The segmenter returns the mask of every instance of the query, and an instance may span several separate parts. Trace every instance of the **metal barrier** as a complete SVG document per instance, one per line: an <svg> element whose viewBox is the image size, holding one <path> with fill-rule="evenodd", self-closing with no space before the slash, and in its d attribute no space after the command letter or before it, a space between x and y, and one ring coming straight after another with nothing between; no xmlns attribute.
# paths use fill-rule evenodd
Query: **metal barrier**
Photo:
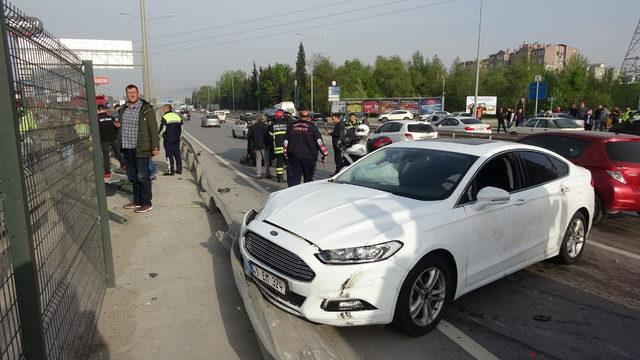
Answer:
<svg viewBox="0 0 640 360"><path fill-rule="evenodd" d="M99 137L91 62L84 62L43 29L40 21L24 14L3 0L0 20L0 293L0 359L70 359L86 357L93 335L105 288L114 282L105 194L102 178Z"/></svg>

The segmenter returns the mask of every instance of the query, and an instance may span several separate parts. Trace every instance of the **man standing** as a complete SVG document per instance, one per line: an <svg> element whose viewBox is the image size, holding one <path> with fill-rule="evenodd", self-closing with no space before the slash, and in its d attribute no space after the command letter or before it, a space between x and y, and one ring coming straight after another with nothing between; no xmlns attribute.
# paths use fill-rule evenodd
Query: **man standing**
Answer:
<svg viewBox="0 0 640 360"><path fill-rule="evenodd" d="M502 108L500 108L496 114L497 119L498 123L497 133L499 134L500 133L500 129L501 127L503 128L505 133L507 133L505 121L504 109Z"/></svg>
<svg viewBox="0 0 640 360"><path fill-rule="evenodd" d="M524 123L525 118L524 113L522 108L520 108L517 110L516 119L516 126L522 126Z"/></svg>
<svg viewBox="0 0 640 360"><path fill-rule="evenodd" d="M267 117L263 114L259 114L255 123L249 128L247 137L255 153L256 161L256 178L261 179L265 176L268 180L272 177L270 173L270 153L268 143L268 135L269 129L267 123ZM262 168L263 161L266 168L264 176Z"/></svg>
<svg viewBox="0 0 640 360"><path fill-rule="evenodd" d="M151 104L139 98L138 88L134 85L128 85L126 89L127 103L120 110L119 120L116 126L121 128L118 137L118 144L122 151L123 158L126 165L127 175L133 186L133 202L122 206L126 209L135 209L135 213L145 213L152 210L152 188L149 167L150 158L159 154L159 145L158 128L155 115Z"/></svg>
<svg viewBox="0 0 640 360"><path fill-rule="evenodd" d="M594 112L593 117L594 123L593 130L598 132L601 125L600 120L601 122L601 115L603 111L603 106L601 105L600 104Z"/></svg>
<svg viewBox="0 0 640 360"><path fill-rule="evenodd" d="M284 174L284 145L287 134L287 130L289 126L289 121L285 117L285 113L282 109L278 109L274 115L274 119L269 130L271 137L272 135L274 149L276 173L277 182L282 182Z"/></svg>
<svg viewBox="0 0 640 360"><path fill-rule="evenodd" d="M340 119L339 114L335 113L331 115L331 120L334 125L333 130L328 132L332 139L332 143L334 154L334 160L336 167L335 174L339 173L342 168L343 168L342 153L341 149L339 145L341 139L346 131L345 129L345 125Z"/></svg>
<svg viewBox="0 0 640 360"><path fill-rule="evenodd" d="M183 124L181 116L172 111L172 106L166 103L163 107L163 114L161 121L159 132L159 135L163 137L163 143L169 167L167 171L162 174L165 176L171 176L175 174L182 174L182 161L180 151L180 141L182 126Z"/></svg>
<svg viewBox="0 0 640 360"><path fill-rule="evenodd" d="M324 162L328 152L324 144L320 133L316 126L312 123L309 110L300 110L300 120L295 122L287 134L287 138L284 143L285 149L285 153L288 157L287 180L289 187L300 184L302 177L306 183L312 181L316 168L318 149L322 154L322 161Z"/></svg>
<svg viewBox="0 0 640 360"><path fill-rule="evenodd" d="M125 166L121 154L117 145L117 140L118 130L115 125L116 119L110 114L106 110L104 105L98 105L98 114L99 128L103 160L103 174L105 182L111 180L111 172L110 153L112 152L118 161L121 169L124 170Z"/></svg>
<svg viewBox="0 0 640 360"><path fill-rule="evenodd" d="M603 107L602 108L600 112L598 120L599 126L597 130L600 131L605 131L607 127L608 120L610 113L606 104L601 106Z"/></svg>

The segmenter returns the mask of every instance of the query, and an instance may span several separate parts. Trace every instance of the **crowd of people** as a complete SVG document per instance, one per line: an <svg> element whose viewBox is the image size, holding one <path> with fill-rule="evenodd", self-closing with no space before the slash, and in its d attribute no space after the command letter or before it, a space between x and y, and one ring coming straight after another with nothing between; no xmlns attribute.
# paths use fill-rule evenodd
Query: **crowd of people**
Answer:
<svg viewBox="0 0 640 360"><path fill-rule="evenodd" d="M145 213L152 210L152 182L156 177L158 170L153 158L160 153L159 140L162 136L167 162L167 169L162 175L169 176L182 173L182 161L180 153L180 139L183 125L181 116L173 112L172 106L168 104L163 105L162 114L159 128L152 104L139 98L139 91L136 85L129 85L125 88L127 101L123 106L116 105L111 113L104 105L98 105L98 115L105 181L109 182L111 178L111 156L115 157L120 165L114 172L126 174L133 187L133 201L123 206L126 209L131 209L138 213Z"/></svg>
<svg viewBox="0 0 640 360"><path fill-rule="evenodd" d="M617 107L615 107L611 111L605 103L592 108L581 102L579 106L575 104L570 109L569 114L575 118L584 121L585 130L602 131L606 131L611 126L617 125L622 121L629 121L632 113L632 109L628 108L623 112Z"/></svg>

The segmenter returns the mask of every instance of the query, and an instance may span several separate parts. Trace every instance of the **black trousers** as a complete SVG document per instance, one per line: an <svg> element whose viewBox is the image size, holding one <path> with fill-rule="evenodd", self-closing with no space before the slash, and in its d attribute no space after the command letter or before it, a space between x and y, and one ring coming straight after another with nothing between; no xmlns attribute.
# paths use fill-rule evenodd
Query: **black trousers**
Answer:
<svg viewBox="0 0 640 360"><path fill-rule="evenodd" d="M500 133L500 129L501 127L503 128L505 133L507 133L507 130L504 118L503 120L499 120L498 123L497 133L499 134Z"/></svg>
<svg viewBox="0 0 640 360"><path fill-rule="evenodd" d="M176 139L165 139L163 142L164 147L167 159L169 164L169 168L170 172L182 172L182 161L180 151L180 138Z"/></svg>
<svg viewBox="0 0 640 360"><path fill-rule="evenodd" d="M122 153L126 168L128 180L133 184L133 202L137 205L145 206L146 205L151 206L152 196L152 188L149 170L150 157L136 157L136 149L122 149Z"/></svg>
<svg viewBox="0 0 640 360"><path fill-rule="evenodd" d="M120 165L120 167L124 167L124 162L116 141L110 142L102 142L101 144L103 160L103 166L105 174L111 172L110 153L113 153Z"/></svg>
<svg viewBox="0 0 640 360"><path fill-rule="evenodd" d="M301 183L302 178L304 178L304 182L309 182L313 181L314 176L316 168L316 159L299 158L291 157L288 159L287 172L287 182L289 187L297 185Z"/></svg>
<svg viewBox="0 0 640 360"><path fill-rule="evenodd" d="M344 166L344 165L342 157L342 152L339 146L338 147L336 143L333 143L334 159L334 160L336 167L336 175Z"/></svg>

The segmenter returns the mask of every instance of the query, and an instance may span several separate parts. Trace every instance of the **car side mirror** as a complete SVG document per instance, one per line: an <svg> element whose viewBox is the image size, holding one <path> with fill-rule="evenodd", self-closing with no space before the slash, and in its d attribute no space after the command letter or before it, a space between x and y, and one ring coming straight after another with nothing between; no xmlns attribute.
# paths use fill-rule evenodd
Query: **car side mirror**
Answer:
<svg viewBox="0 0 640 360"><path fill-rule="evenodd" d="M505 190L493 187L485 187L478 192L477 197L477 201L474 207L478 210L482 209L488 206L504 204L508 203L510 200L510 194Z"/></svg>

